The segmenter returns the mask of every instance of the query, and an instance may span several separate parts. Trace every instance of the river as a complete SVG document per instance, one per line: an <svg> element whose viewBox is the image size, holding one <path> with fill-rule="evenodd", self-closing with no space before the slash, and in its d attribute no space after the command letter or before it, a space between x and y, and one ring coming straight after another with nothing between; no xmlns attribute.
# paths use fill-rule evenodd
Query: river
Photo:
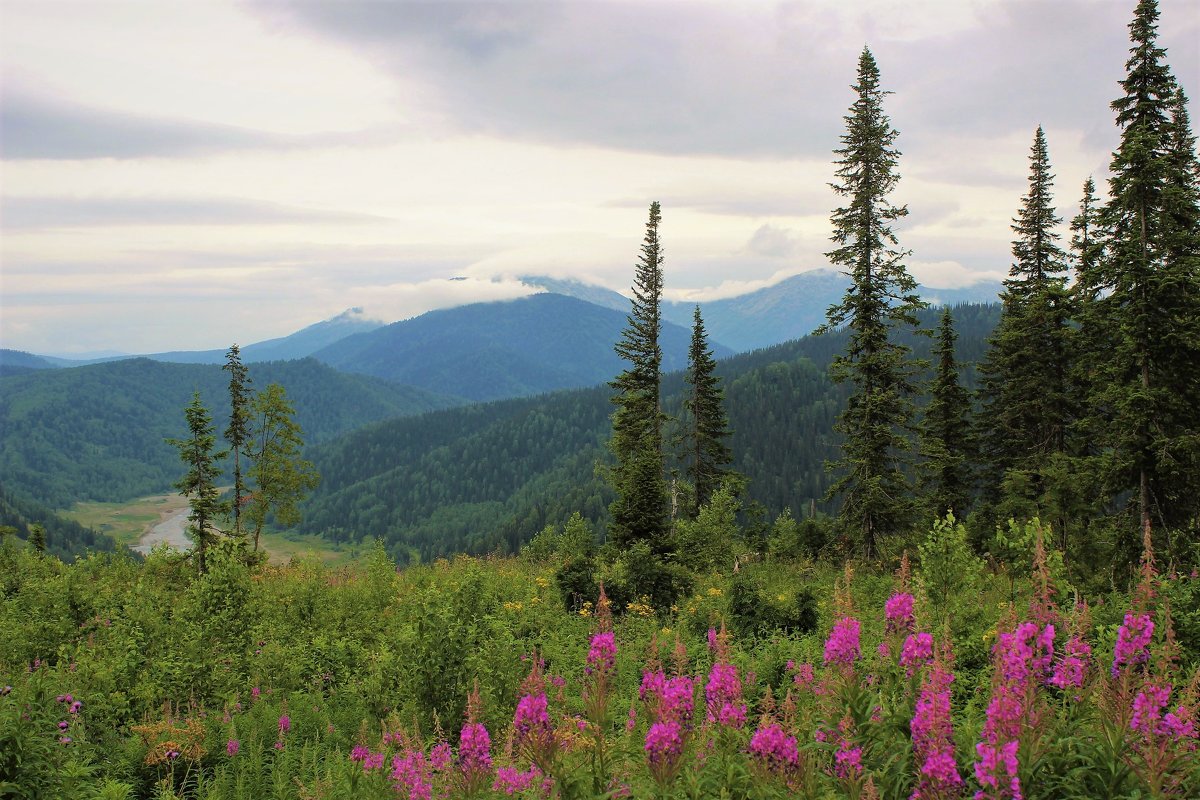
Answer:
<svg viewBox="0 0 1200 800"><path fill-rule="evenodd" d="M170 548L186 552L191 549L192 542L185 532L191 508L185 507L163 518L142 536L138 545L131 548L140 553L147 554L158 544L166 542Z"/></svg>

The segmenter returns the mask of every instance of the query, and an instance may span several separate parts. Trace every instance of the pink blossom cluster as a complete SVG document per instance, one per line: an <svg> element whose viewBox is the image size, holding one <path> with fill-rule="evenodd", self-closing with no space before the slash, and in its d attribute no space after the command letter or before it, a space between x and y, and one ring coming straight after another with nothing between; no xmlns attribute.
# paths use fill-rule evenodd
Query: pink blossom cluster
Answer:
<svg viewBox="0 0 1200 800"><path fill-rule="evenodd" d="M596 672L603 674L610 674L615 667L616 648L614 632L610 631L603 631L594 635L586 659L585 674L590 675Z"/></svg>
<svg viewBox="0 0 1200 800"><path fill-rule="evenodd" d="M469 785L480 776L490 773L492 766L492 760L490 752L490 736L485 726L481 723L468 723L461 729L458 759L459 767Z"/></svg>
<svg viewBox="0 0 1200 800"><path fill-rule="evenodd" d="M747 707L743 700L743 687L735 665L723 662L715 662L711 670L708 682L705 687L707 715L708 722L715 722L728 727L739 729L746 724Z"/></svg>
<svg viewBox="0 0 1200 800"><path fill-rule="evenodd" d="M909 800L929 800L933 798L956 797L961 795L963 781L958 772L954 751L950 690L954 678L952 674L937 664L924 677L911 725L915 761L920 765L918 783Z"/></svg>
<svg viewBox="0 0 1200 800"><path fill-rule="evenodd" d="M835 760L834 773L837 777L845 779L854 779L860 776L863 770L862 761L862 747L852 746L848 740L843 738L839 742L839 748L835 754Z"/></svg>
<svg viewBox="0 0 1200 800"><path fill-rule="evenodd" d="M892 595L885 604L886 631L890 632L911 631L915 623L914 612L914 599L912 595L906 592L900 592Z"/></svg>
<svg viewBox="0 0 1200 800"><path fill-rule="evenodd" d="M1049 683L1061 690L1082 687L1086 671L1091 658L1092 651L1090 646L1085 640L1078 636L1074 636L1066 642L1064 657L1057 664Z"/></svg>
<svg viewBox="0 0 1200 800"><path fill-rule="evenodd" d="M1118 636L1114 651L1114 658L1111 670L1112 677L1117 677L1122 666L1144 663L1149 659L1149 650L1155 626L1149 614L1134 615L1126 612L1123 623L1118 630Z"/></svg>
<svg viewBox="0 0 1200 800"><path fill-rule="evenodd" d="M1130 722L1130 726L1133 730L1138 731L1148 738L1167 733L1163 720L1163 710L1169 701L1172 686L1168 685L1164 686L1148 684L1137 695L1133 703L1133 712Z"/></svg>
<svg viewBox="0 0 1200 800"><path fill-rule="evenodd" d="M658 722L673 720L685 728L690 727L694 712L694 677L683 675L667 678L662 670L652 672L645 670L639 693L639 698L646 702L653 719Z"/></svg>
<svg viewBox="0 0 1200 800"><path fill-rule="evenodd" d="M421 750L412 749L393 757L391 777L394 781L393 788L408 800L431 800L433 795L432 776L432 765Z"/></svg>
<svg viewBox="0 0 1200 800"><path fill-rule="evenodd" d="M1021 800L1022 796L1018 772L1018 754L1019 741L1014 739L1005 743L997 748L985 742L977 743L976 748L979 759L975 765L975 775L982 788L975 793L976 800L987 798L1011 798L1011 800Z"/></svg>
<svg viewBox="0 0 1200 800"><path fill-rule="evenodd" d="M535 695L523 695L519 701L514 716L514 729L517 735L518 743L528 740L537 740L553 733L548 713L548 702L546 694L543 692Z"/></svg>
<svg viewBox="0 0 1200 800"><path fill-rule="evenodd" d="M754 759L772 773L783 774L798 767L799 763L799 751L796 737L787 735L779 724L772 722L759 727L752 736L749 745L749 752Z"/></svg>
<svg viewBox="0 0 1200 800"><path fill-rule="evenodd" d="M859 658L861 652L860 645L860 623L857 619L850 617L844 617L836 622L825 644L824 651L824 660L827 665L833 664L850 665Z"/></svg>
<svg viewBox="0 0 1200 800"><path fill-rule="evenodd" d="M513 767L502 767L498 769L497 774L492 786L492 791L501 791L510 796L524 792L537 780L543 777L541 772L536 765L531 765L528 771L520 771Z"/></svg>
<svg viewBox="0 0 1200 800"><path fill-rule="evenodd" d="M899 665L906 668L907 676L912 677L918 669L933 660L933 636L927 632L920 632L915 634L911 634L906 637L902 646Z"/></svg>

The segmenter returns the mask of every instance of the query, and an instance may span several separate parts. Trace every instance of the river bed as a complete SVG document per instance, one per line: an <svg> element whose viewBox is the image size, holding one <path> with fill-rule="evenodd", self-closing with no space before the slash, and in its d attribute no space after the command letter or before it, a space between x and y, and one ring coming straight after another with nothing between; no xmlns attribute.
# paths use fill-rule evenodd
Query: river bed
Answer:
<svg viewBox="0 0 1200 800"><path fill-rule="evenodd" d="M192 543L186 532L190 507L185 507L164 517L144 534L137 545L131 549L143 554L147 554L158 544L166 542L170 548L185 552L191 549Z"/></svg>

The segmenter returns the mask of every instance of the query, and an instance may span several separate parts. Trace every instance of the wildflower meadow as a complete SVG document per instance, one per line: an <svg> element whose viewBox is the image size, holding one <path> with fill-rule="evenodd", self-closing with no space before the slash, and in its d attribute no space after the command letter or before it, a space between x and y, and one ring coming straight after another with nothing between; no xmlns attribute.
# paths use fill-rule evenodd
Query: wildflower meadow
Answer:
<svg viewBox="0 0 1200 800"><path fill-rule="evenodd" d="M0 796L18 798L693 798L1127 798L1200 796L1196 619L1200 580L1159 566L1148 543L1129 591L1079 592L1036 521L1029 524L1031 546L1011 563L987 563L964 554L961 528L946 520L933 528L911 562L904 552L888 568L763 559L727 574L699 574L690 592L665 609L641 599L618 607L603 591L591 602L568 605L554 578L563 566L552 557L466 558L398 570L380 548L362 564L337 569L301 559L283 568L245 561L232 551L218 551L202 577L164 550L142 562L101 554L67 565L7 542L1 551L4 598L0 613ZM786 607L804 593L816 599L816 623L805 630L751 624L731 610L731 596L748 591L762 609ZM945 570L945 553L957 553L957 570ZM945 594L950 578L970 588Z"/></svg>

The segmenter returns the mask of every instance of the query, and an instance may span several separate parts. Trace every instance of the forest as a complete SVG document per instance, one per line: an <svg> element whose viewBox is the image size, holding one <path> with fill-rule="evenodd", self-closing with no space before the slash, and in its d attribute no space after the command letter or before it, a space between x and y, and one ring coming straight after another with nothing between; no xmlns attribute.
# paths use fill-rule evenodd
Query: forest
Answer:
<svg viewBox="0 0 1200 800"><path fill-rule="evenodd" d="M699 308L694 311L686 371L663 375L661 203L652 201L638 252L627 324L614 348L623 369L599 388L461 407L421 393L389 407L385 388L326 428L313 423L314 448L301 450L304 419L283 390L289 365L243 368L235 344L205 392L223 399L214 415L197 388L175 401L176 421L163 442L191 511L192 552L158 548L143 560L114 550L63 561L50 524L0 529L0 798L506 798L1128 798L1200 796L1200 164L1184 94L1157 42L1158 3L1139 0L1129 27L1130 53L1112 110L1119 133L1103 197L1089 178L1070 220L1057 213L1049 132L1033 129L1026 192L1014 200L1012 264L998 305L931 309L920 299L897 224L909 211L893 201L901 160L879 63L863 48L834 162L831 261L849 281L815 336L717 362ZM261 528L299 524L369 546L369 556L338 567L305 556L272 566L258 547ZM25 486L49 496L89 480L86 469L38 460L69 445L20 447L4 429L5 455ZM39 401L6 402L5 421L37 418ZM37 507L4 493L5 512L50 522ZM131 485L170 464L128 465Z"/></svg>

